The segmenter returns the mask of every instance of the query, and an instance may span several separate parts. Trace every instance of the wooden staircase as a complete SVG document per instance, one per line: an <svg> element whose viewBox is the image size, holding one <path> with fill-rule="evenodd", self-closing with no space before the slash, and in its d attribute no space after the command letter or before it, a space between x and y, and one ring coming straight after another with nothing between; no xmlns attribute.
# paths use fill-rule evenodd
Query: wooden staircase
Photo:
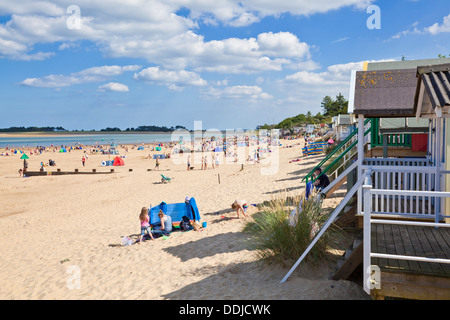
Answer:
<svg viewBox="0 0 450 320"><path fill-rule="evenodd" d="M342 257L340 257L337 263L336 269L334 273L331 277L332 280L343 280L348 279L358 266L362 264L363 260L363 249L362 232L353 242L351 246L346 250Z"/></svg>
<svg viewBox="0 0 450 320"><path fill-rule="evenodd" d="M347 182L347 176L345 176L338 181L336 185L334 185L326 194L327 199L329 197L345 183Z"/></svg>

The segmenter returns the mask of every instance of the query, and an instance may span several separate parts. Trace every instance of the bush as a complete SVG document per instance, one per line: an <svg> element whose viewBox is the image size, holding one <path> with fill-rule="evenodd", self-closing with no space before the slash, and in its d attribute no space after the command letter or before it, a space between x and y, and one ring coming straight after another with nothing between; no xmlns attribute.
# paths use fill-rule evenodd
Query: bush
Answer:
<svg viewBox="0 0 450 320"><path fill-rule="evenodd" d="M320 203L317 202L315 196L311 196L308 201L303 197L290 198L291 202L279 198L271 201L263 206L259 212L253 216L253 221L247 222L244 228L244 232L249 235L249 244L251 249L255 250L259 258L269 264L275 262L286 266L286 260L297 260L306 249L320 228L327 220L332 210L322 208ZM330 242L337 234L338 228L332 224L319 240L307 256L308 259L313 258L313 262L317 262L320 258L324 257ZM289 217L293 209L301 207L301 212L294 221Z"/></svg>

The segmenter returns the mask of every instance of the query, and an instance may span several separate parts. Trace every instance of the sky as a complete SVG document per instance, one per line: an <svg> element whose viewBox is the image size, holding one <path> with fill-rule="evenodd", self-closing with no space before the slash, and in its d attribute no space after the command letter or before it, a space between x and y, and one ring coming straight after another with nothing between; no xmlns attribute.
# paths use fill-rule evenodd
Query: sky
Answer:
<svg viewBox="0 0 450 320"><path fill-rule="evenodd" d="M439 58L438 54L450 56L450 0L223 0L112 0L108 1L92 0L0 0L0 129L15 126L63 127L68 130L97 130L108 127L135 128L142 125L172 126L181 125L194 130L194 121L201 121L202 129L252 129L258 125L278 123L285 118L301 114L322 112L321 101L326 95L335 98L340 92L348 99L351 70L361 70L364 62Z"/></svg>

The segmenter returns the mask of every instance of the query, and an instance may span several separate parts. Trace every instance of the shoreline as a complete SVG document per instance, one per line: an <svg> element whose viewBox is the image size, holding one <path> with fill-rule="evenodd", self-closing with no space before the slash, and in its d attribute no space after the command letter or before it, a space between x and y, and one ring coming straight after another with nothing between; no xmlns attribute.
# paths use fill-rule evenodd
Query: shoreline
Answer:
<svg viewBox="0 0 450 320"><path fill-rule="evenodd" d="M159 132L139 131L101 131L103 132L97 131L73 131L69 132L9 132L0 132L0 138L28 137L32 138L33 137L59 137L74 136L81 135L79 136L90 135L101 135L106 134L104 135L115 134L172 134L173 131L167 132L163 132L157 131Z"/></svg>

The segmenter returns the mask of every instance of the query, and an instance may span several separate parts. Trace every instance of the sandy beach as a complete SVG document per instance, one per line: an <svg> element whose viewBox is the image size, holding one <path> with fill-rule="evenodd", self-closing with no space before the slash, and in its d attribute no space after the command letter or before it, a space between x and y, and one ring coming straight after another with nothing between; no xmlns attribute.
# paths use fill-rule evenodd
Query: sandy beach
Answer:
<svg viewBox="0 0 450 320"><path fill-rule="evenodd" d="M3 250L0 265L0 299L248 299L369 299L358 283L327 280L332 266L323 265L319 268L300 267L285 284L279 282L290 268L261 263L249 248L242 230L246 219L235 219L236 213L229 206L236 199L243 198L254 204L260 204L284 192L294 196L304 190L301 179L323 156L305 158L298 162L288 162L300 157L303 139L286 141L282 140L283 146L279 148L279 166L276 174L268 175L261 174L263 163L230 164L223 163L216 169L200 170L201 164L194 164L194 170L187 171L184 163L178 164L172 159L161 159L160 171L154 170L155 160L146 157L156 151L119 148L121 155L126 155L124 167L114 167L115 172L111 174L86 174L19 178L18 170L23 165L19 154L0 157L0 209L0 246ZM129 246L121 246L122 237L129 236L136 241L140 234L139 215L141 208L165 202L170 203L183 202L186 196L195 197L203 221L208 225L200 231L176 232L167 239L160 238ZM49 152L30 155L28 170L38 171L41 163L53 159L57 165L48 170L108 171L113 167L101 167L100 162L113 159L111 155L90 154L84 169L81 160L84 150L73 150L69 153ZM325 200L325 206L336 206L342 193ZM169 183L161 183L161 173L174 179ZM249 211L250 216L258 209L251 207ZM163 148L161 153L170 152Z"/></svg>

